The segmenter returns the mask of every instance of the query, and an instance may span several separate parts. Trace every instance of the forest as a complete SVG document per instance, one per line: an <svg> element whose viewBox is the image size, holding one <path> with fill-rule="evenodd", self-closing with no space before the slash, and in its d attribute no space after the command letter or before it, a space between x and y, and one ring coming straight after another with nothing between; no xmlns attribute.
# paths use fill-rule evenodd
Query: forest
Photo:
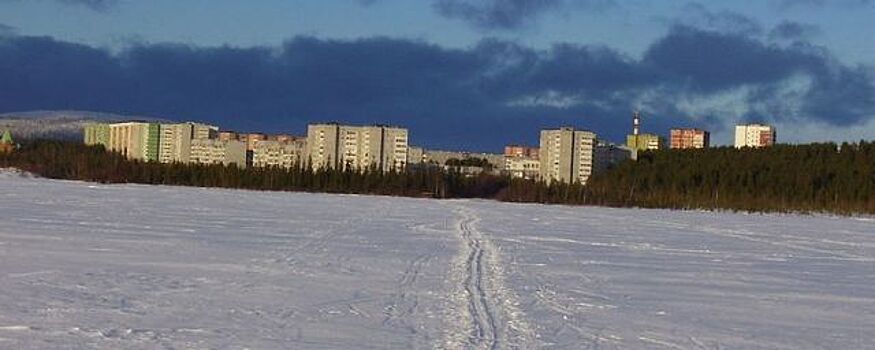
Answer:
<svg viewBox="0 0 875 350"><path fill-rule="evenodd" d="M131 183L233 188L257 190L368 194L436 198L483 198L511 202L683 209L714 209L765 212L818 212L842 214L875 214L875 143L867 142L836 144L779 145L757 149L723 147L704 149L650 151L640 153L637 161L627 161L593 177L585 184L565 184L516 179L484 173L474 177L431 165L393 172L316 169L303 166L290 169L272 168L242 168L221 165L167 164L129 160L100 146L87 146L73 141L27 141L15 152L0 154L0 167L14 167L49 178L79 180L106 183Z"/></svg>
<svg viewBox="0 0 875 350"><path fill-rule="evenodd" d="M497 195L498 199L506 201L598 205L622 207L669 208L678 209L719 209L770 212L820 212L842 214L875 214L875 143L862 141L858 143L831 144L779 145L766 148L743 148L723 147L699 149L649 151L640 153L637 161L627 161L608 171L595 176L584 186L577 184L548 186L544 184L513 180Z"/></svg>

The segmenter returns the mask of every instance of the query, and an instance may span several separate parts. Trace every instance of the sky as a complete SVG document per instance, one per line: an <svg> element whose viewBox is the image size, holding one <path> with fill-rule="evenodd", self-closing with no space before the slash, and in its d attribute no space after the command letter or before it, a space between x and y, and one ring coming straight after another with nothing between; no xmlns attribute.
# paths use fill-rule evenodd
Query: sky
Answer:
<svg viewBox="0 0 875 350"><path fill-rule="evenodd" d="M381 123L408 126L412 143L430 148L498 152L504 144L538 144L538 130L568 125L591 130L608 141L621 142L629 131L633 109L644 113L644 131L666 135L671 127L697 127L711 131L714 144L731 144L734 123L765 122L777 125L779 142L795 143L875 139L875 50L869 33L875 32L875 0L701 0L696 2L637 0L199 0L0 0L0 113L34 110L85 110L208 122L233 130L304 134L307 122L334 121L362 124Z"/></svg>

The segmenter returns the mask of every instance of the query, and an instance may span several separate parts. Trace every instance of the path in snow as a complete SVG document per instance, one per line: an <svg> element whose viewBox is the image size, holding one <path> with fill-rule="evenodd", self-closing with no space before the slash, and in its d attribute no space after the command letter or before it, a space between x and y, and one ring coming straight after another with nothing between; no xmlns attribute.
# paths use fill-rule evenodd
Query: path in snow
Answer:
<svg viewBox="0 0 875 350"><path fill-rule="evenodd" d="M476 226L480 219L472 209L458 206L454 211L460 216L456 230L461 243L453 271L457 285L455 298L458 312L450 315L447 326L451 331L442 345L446 348L500 349L511 348L527 348L535 346L533 333L524 319L524 314L518 309L514 293L505 283L504 268L499 252ZM461 324L452 324L458 320L462 320Z"/></svg>

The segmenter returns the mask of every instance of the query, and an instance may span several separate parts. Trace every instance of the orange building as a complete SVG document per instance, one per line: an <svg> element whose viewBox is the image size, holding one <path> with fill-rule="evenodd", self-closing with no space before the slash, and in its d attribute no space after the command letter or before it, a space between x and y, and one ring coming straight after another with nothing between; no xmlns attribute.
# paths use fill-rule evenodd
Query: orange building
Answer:
<svg viewBox="0 0 875 350"><path fill-rule="evenodd" d="M538 159L539 153L539 148L535 147L531 147L518 145L509 145L505 146L504 155L508 157L525 157L529 158Z"/></svg>
<svg viewBox="0 0 875 350"><path fill-rule="evenodd" d="M232 131L220 131L218 134L218 139L221 141L234 141L238 140L238 135L236 132Z"/></svg>
<svg viewBox="0 0 875 350"><path fill-rule="evenodd" d="M238 140L242 142L246 143L246 150L250 152L255 149L255 145L258 141L262 141L267 139L266 135L262 133L249 133L245 134L238 134Z"/></svg>
<svg viewBox="0 0 875 350"><path fill-rule="evenodd" d="M671 129L670 134L670 149L689 149L691 148L696 149L708 148L710 143L710 133L701 129L689 128L677 128L675 129Z"/></svg>

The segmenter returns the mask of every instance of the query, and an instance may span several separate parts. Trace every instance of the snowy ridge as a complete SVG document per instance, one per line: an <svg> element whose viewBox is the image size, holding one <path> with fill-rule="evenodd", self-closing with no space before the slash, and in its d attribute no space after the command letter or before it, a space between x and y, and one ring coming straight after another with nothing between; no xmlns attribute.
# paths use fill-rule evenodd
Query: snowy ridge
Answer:
<svg viewBox="0 0 875 350"><path fill-rule="evenodd" d="M117 122L129 120L139 120L165 123L170 121L166 119L138 116L130 116L108 113L81 111L30 111L0 114L0 130L10 129L16 139L33 139L37 138L81 141L83 136L83 129L86 124L96 122Z"/></svg>

